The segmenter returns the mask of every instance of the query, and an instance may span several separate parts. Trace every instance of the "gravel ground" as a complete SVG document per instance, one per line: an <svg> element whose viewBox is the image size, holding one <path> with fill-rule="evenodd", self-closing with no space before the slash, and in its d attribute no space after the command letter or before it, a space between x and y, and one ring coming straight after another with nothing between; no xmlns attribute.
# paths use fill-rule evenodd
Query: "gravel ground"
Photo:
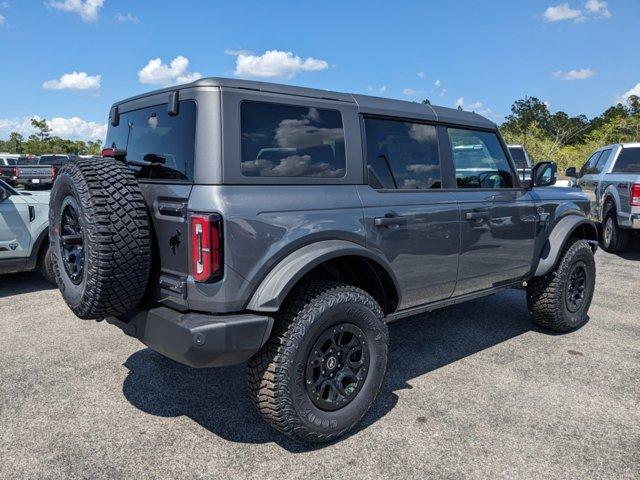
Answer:
<svg viewBox="0 0 640 480"><path fill-rule="evenodd" d="M48 287L36 273L0 276L0 479L15 478L321 478L599 478L640 478L640 323L638 312L640 277L640 249L620 256L597 252L598 283L588 325L567 335L553 335L533 328L527 314L523 291L514 290L392 324L389 372L381 393L361 427L341 441L314 449L283 437L264 424L246 397L242 367L194 371L164 358L107 324L77 320L66 307L57 291Z"/></svg>

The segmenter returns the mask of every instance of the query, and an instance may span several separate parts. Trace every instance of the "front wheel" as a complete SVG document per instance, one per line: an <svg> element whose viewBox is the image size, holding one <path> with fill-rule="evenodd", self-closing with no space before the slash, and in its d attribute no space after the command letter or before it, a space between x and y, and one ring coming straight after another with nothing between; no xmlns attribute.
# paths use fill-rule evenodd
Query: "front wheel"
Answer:
<svg viewBox="0 0 640 480"><path fill-rule="evenodd" d="M371 296L359 288L335 282L311 282L298 287L289 297L274 326L274 331L269 341L249 362L247 369L247 380L251 397L265 420L278 430L292 437L315 443L331 441L353 428L368 410L379 392L386 369L388 350L388 333L380 306Z"/></svg>
<svg viewBox="0 0 640 480"><path fill-rule="evenodd" d="M544 328L558 332L568 332L581 326L588 321L587 313L594 293L596 273L594 255L589 243L584 240L570 240L553 270L544 276L534 278L527 284L527 302L529 311L534 323Z"/></svg>

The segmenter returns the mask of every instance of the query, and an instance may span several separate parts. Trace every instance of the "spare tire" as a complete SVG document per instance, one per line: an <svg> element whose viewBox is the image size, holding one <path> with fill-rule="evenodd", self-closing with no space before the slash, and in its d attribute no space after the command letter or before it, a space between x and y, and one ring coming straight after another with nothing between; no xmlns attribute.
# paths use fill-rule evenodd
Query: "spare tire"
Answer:
<svg viewBox="0 0 640 480"><path fill-rule="evenodd" d="M150 222L143 196L135 177L125 163L109 158L95 159L79 159L66 164L60 171L54 183L50 199L50 246L57 283L64 299L73 312L82 319L102 319L109 316L119 316L134 309L142 300L149 277L151 261L150 234Z"/></svg>

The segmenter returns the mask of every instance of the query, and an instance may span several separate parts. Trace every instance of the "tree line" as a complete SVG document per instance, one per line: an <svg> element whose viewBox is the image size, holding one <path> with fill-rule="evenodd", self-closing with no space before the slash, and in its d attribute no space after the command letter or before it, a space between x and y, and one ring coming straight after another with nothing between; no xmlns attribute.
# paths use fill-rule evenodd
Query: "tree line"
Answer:
<svg viewBox="0 0 640 480"><path fill-rule="evenodd" d="M52 136L50 127L45 119L39 120L32 117L31 124L36 132L30 135L25 139L23 135L17 132L11 132L9 136L8 140L0 140L0 151L28 155L40 155L50 153L85 155L99 155L102 147L102 140L85 141L64 139L58 136Z"/></svg>
<svg viewBox="0 0 640 480"><path fill-rule="evenodd" d="M524 145L533 161L551 160L557 162L561 174L569 166L580 167L594 150L608 144L623 142L640 142L640 97L632 95L623 103L619 103L605 110L602 114L590 119L583 115L571 116L562 111L551 113L547 104L535 97L526 96L522 99L515 101L511 107L511 114L506 117L500 128L507 143ZM0 141L0 151L37 155L48 153L62 153L82 155L99 155L102 147L102 140L86 141L78 140L74 141L51 135L51 130L45 119L40 120L33 118L31 124L36 132L25 139L20 133L11 132L8 140ZM430 103L426 98L422 103Z"/></svg>

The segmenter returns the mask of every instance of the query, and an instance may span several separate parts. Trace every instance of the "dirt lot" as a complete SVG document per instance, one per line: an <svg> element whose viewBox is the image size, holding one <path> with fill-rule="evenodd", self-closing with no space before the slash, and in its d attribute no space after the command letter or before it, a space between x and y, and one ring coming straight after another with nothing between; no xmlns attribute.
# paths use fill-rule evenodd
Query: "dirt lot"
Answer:
<svg viewBox="0 0 640 480"><path fill-rule="evenodd" d="M360 428L346 438L328 446L309 448L288 440L265 425L246 398L242 367L193 371L160 356L106 323L84 322L73 317L56 290L50 289L35 273L0 277L0 478L289 478L582 478L640 478L640 249L622 256L597 252L598 283L588 325L567 335L553 335L534 329L528 319L523 292L514 290L391 325L391 353L388 375L378 400Z"/></svg>

